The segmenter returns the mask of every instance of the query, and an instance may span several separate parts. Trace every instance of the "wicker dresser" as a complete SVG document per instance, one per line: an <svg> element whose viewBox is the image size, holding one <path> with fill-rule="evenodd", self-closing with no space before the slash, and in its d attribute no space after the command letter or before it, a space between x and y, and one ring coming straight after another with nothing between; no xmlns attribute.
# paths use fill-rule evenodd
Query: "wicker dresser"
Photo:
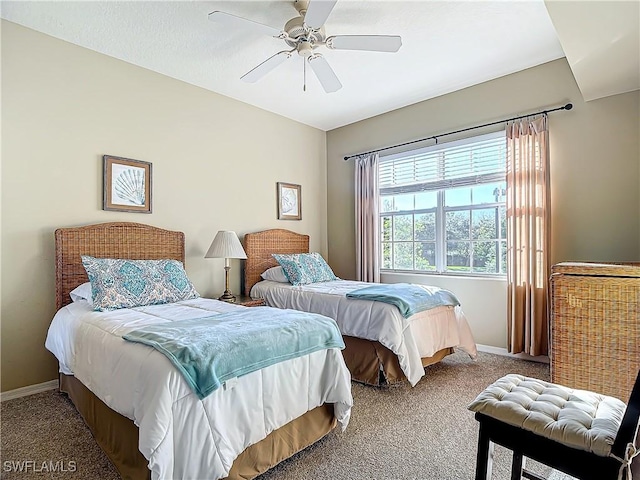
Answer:
<svg viewBox="0 0 640 480"><path fill-rule="evenodd" d="M637 373L640 368L640 264L560 263L552 267L551 284L551 381L575 388L590 390L619 398L627 403Z"/></svg>

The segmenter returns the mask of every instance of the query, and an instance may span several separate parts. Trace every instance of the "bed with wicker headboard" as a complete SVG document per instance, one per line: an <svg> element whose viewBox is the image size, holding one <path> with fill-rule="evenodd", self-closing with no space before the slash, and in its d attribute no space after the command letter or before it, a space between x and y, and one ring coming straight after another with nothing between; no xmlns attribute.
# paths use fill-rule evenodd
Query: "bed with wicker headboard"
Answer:
<svg viewBox="0 0 640 480"><path fill-rule="evenodd" d="M271 254L292 254L309 252L309 236L283 229L272 229L244 235L243 243L247 256L245 264L244 285L244 295L249 295L253 286L262 280L261 275L266 269L279 265ZM404 381L406 377L402 370L397 356L388 348L376 341L356 337L342 334L346 347L343 351L345 361L352 375L352 379L359 382L377 386L386 383L394 383ZM427 366L438 362L454 351L452 347L447 347L439 350L432 356L422 358L422 365Z"/></svg>
<svg viewBox="0 0 640 480"><path fill-rule="evenodd" d="M74 228L61 228L55 231L56 301L58 309L70 303L69 292L88 280L80 256L85 255L108 258L149 259L174 259L185 262L185 238L182 232L171 231L136 223L104 223ZM123 478L145 479L150 477L146 458L138 451L138 427L129 419L112 410L74 376L60 374L60 389L68 395L91 430L98 443L116 467ZM234 462L228 478L252 478L268 469L321 438L334 428L336 422L331 405L326 404L312 410L274 431L261 441L248 447Z"/></svg>
<svg viewBox="0 0 640 480"><path fill-rule="evenodd" d="M56 265L56 308L59 309L72 302L69 293L80 284L89 281L81 260L81 254L102 258L155 259L174 259L184 263L185 257L185 238L183 232L171 231L137 223L120 222L122 223L107 223L71 228L60 228L55 231Z"/></svg>

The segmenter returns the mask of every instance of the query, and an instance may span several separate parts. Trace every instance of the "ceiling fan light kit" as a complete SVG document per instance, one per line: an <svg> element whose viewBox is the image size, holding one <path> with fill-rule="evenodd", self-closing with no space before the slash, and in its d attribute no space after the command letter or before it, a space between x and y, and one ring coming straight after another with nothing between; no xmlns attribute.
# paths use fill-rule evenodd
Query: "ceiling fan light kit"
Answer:
<svg viewBox="0 0 640 480"><path fill-rule="evenodd" d="M379 35L339 35L327 37L323 26L338 0L294 0L294 6L300 15L287 21L282 30L225 12L215 11L209 14L209 19L213 22L233 28L249 29L284 41L290 49L276 53L241 77L244 82L255 83L279 65L289 59L295 51L307 61L325 91L331 93L343 88L337 76L325 58L315 50L324 46L333 50L353 50L395 53L402 45L401 36Z"/></svg>

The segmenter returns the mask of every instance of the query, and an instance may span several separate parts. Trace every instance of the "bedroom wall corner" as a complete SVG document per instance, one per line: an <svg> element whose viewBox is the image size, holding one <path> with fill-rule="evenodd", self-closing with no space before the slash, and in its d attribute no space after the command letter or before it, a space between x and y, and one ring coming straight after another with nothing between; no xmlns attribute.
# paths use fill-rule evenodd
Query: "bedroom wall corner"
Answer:
<svg viewBox="0 0 640 480"><path fill-rule="evenodd" d="M186 271L202 296L218 297L224 289L224 260L203 258L217 230L235 230L241 239L245 233L273 228L284 228L311 235L311 249L327 254L326 179L326 133L261 109L2 20L1 25L2 111L1 244L1 391L7 391L56 379L58 362L44 347L47 329L55 312L54 277L54 233L55 228L115 221L139 222L186 233ZM102 211L102 157L104 153L153 163L153 211L150 215ZM276 185L279 181L302 185L302 221L277 221ZM231 260L231 291L240 293L241 261Z"/></svg>

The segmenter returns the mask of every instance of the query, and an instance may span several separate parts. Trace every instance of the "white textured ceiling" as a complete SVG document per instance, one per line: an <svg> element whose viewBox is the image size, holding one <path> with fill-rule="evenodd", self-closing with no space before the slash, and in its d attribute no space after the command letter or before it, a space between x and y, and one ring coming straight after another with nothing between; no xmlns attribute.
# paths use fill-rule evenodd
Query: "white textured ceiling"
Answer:
<svg viewBox="0 0 640 480"><path fill-rule="evenodd" d="M297 14L292 1L121 2L111 1L72 2L62 1L1 1L1 16L8 20L70 42L242 101L324 130L331 129L559 58L564 54L542 0L510 1L398 1L339 0L325 24L327 35L346 34L401 35L403 44L398 53L322 50L344 87L336 93L326 94L311 71L307 68L307 92L303 91L303 59L296 55L253 85L238 80L242 75L270 56L286 47L283 41L242 30L223 28L209 21L207 15L214 10L221 10L279 28Z"/></svg>

